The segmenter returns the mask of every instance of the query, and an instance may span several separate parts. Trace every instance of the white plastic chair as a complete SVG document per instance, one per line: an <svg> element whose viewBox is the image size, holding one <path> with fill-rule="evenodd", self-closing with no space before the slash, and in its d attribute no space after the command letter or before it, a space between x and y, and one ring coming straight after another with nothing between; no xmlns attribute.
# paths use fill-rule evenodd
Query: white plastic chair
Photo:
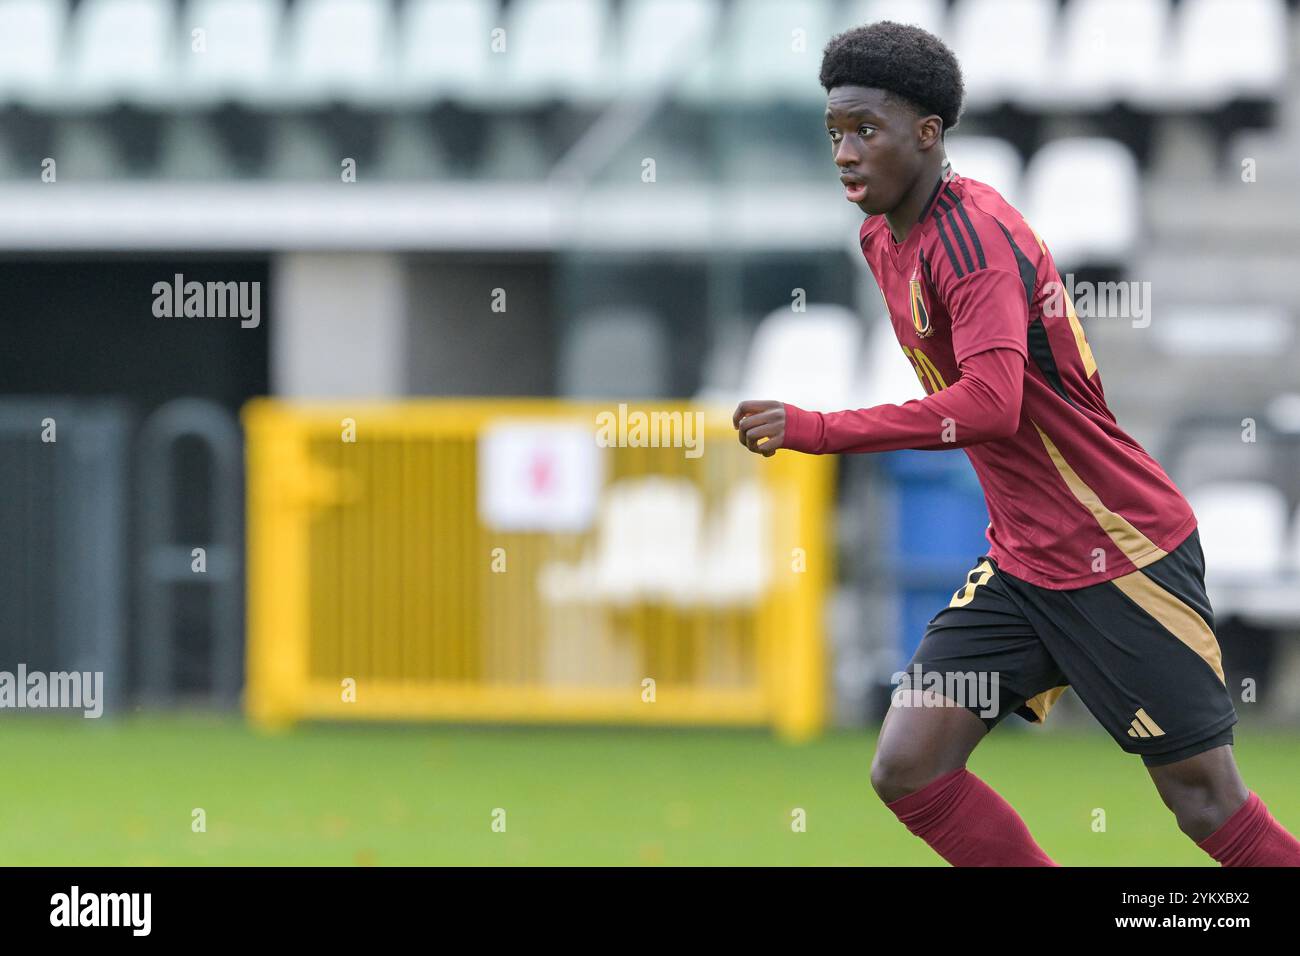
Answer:
<svg viewBox="0 0 1300 956"><path fill-rule="evenodd" d="M204 51L183 53L181 61L181 96L187 103L206 103L234 96L256 105L273 89L277 76L277 46L282 15L282 3L278 0L193 0L187 7L184 22L189 30L201 28L204 32ZM192 42L192 36L186 36L186 42Z"/></svg>
<svg viewBox="0 0 1300 956"><path fill-rule="evenodd" d="M1265 98L1279 95L1285 82L1291 26L1284 0L1184 0L1177 13L1176 40L1167 72L1167 84L1146 98L1149 102L1165 107L1192 106L1207 108L1218 106L1233 96L1244 95Z"/></svg>
<svg viewBox="0 0 1300 956"><path fill-rule="evenodd" d="M618 90L621 95L645 94L661 86L676 87L680 78L695 69L701 59L711 54L719 7L711 0L633 0L622 15L618 51Z"/></svg>
<svg viewBox="0 0 1300 956"><path fill-rule="evenodd" d="M1168 0L1073 0L1065 8L1061 23L1062 48L1056 54L1057 69L1049 73L1040 86L1023 88L1019 100L1032 105L1055 104L1092 107L1116 100L1140 99L1167 86L1167 40L1170 24Z"/></svg>
<svg viewBox="0 0 1300 956"><path fill-rule="evenodd" d="M1187 495L1197 519L1201 544L1206 557L1206 575L1208 579L1262 580L1278 573L1282 568L1288 516L1285 497L1277 487L1258 481L1240 480L1212 482L1196 488Z"/></svg>
<svg viewBox="0 0 1300 956"><path fill-rule="evenodd" d="M723 32L723 70L718 76L718 91L725 99L742 103L757 103L775 98L808 101L826 100L826 93L818 83L818 69L822 61L822 52L831 36L828 0L739 0L732 8L731 21Z"/></svg>
<svg viewBox="0 0 1300 956"><path fill-rule="evenodd" d="M406 103L426 103L448 96L462 102L485 103L501 96L495 83L504 54L493 54L491 46L493 29L499 25L496 0L410 0L403 8L398 40L397 71L394 91L395 97Z"/></svg>
<svg viewBox="0 0 1300 956"><path fill-rule="evenodd" d="M297 0L290 13L285 70L271 99L293 105L312 104L337 99L364 104L384 103L391 94L395 77L393 24L388 4L364 0Z"/></svg>
<svg viewBox="0 0 1300 956"><path fill-rule="evenodd" d="M578 103L598 102L610 95L610 82L608 4L603 0L519 0L508 9L507 45L504 60L503 98L512 102L537 102L549 97L562 97Z"/></svg>
<svg viewBox="0 0 1300 956"><path fill-rule="evenodd" d="M946 139L945 150L952 164L953 170L963 176L988 185L995 189L1013 206L1018 206L1024 168L1024 164L1017 150L1008 142L998 137L986 136L964 136L959 131Z"/></svg>
<svg viewBox="0 0 1300 956"><path fill-rule="evenodd" d="M1051 57L1057 17L1057 0L963 0L953 10L949 27L953 48L959 53L968 107L981 107L1016 98L1022 90L1039 88L1056 67Z"/></svg>
<svg viewBox="0 0 1300 956"><path fill-rule="evenodd" d="M809 305L805 313L794 313L787 306L775 310L760 322L750 347L741 389L747 398L781 400L810 410L831 411L843 409L849 401L862 339L861 325L857 317L847 309L831 305Z"/></svg>
<svg viewBox="0 0 1300 956"><path fill-rule="evenodd" d="M902 404L908 400L924 398L926 394L915 369L902 350L888 316L882 313L878 320L872 323L862 361L854 381L846 408L868 408L883 404Z"/></svg>
<svg viewBox="0 0 1300 956"><path fill-rule="evenodd" d="M1139 207L1138 170L1132 154L1121 144L1110 139L1081 137L1056 140L1042 147L1029 161L1024 180L1025 214L1028 222L1044 240L1060 268L1068 269L1083 263L1117 263L1127 255L1137 238Z"/></svg>
<svg viewBox="0 0 1300 956"><path fill-rule="evenodd" d="M174 32L175 20L170 0L85 0L76 13L72 26L66 82L60 86L60 105L76 107L102 107L118 99L149 104L165 103L174 98L178 87L175 71L177 62Z"/></svg>
<svg viewBox="0 0 1300 956"><path fill-rule="evenodd" d="M834 19L838 25L832 33L839 33L851 28L882 20L886 20L918 26L941 37L945 36L946 20L946 0L852 0L842 8L842 15Z"/></svg>
<svg viewBox="0 0 1300 956"><path fill-rule="evenodd" d="M61 45L68 18L67 0L0 0L0 103L14 101L38 103L53 92L59 78Z"/></svg>

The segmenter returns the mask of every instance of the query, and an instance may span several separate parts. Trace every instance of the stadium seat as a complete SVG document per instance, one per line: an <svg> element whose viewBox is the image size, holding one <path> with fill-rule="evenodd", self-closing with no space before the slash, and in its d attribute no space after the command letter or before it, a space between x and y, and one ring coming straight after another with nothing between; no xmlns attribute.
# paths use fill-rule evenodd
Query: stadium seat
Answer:
<svg viewBox="0 0 1300 956"><path fill-rule="evenodd" d="M1282 355L1292 338L1294 326L1286 308L1280 305L1231 303L1202 303L1193 304L1177 304L1161 307L1160 321L1152 324L1151 329L1155 342L1165 354L1173 356L1256 356L1261 358Z"/></svg>
<svg viewBox="0 0 1300 956"><path fill-rule="evenodd" d="M699 86L701 74L696 73L686 95L692 100L712 98L739 103L766 103L776 100L810 103L824 101L825 95L817 80L822 51L831 34L830 0L738 0L730 8L730 14L719 33L720 43L703 76L709 84L707 89Z"/></svg>
<svg viewBox="0 0 1300 956"><path fill-rule="evenodd" d="M966 92L966 106L977 109L1016 99L1019 93L1028 88L1039 89L1055 67L1051 57L1057 10L1056 0L961 0L953 10L948 33L954 50L958 51Z"/></svg>
<svg viewBox="0 0 1300 956"><path fill-rule="evenodd" d="M557 96L584 105L608 100L612 92L608 44L612 40L608 20L609 5L603 0L516 0L508 9L507 42L504 77L500 90L504 102L511 104L535 103Z"/></svg>
<svg viewBox="0 0 1300 956"><path fill-rule="evenodd" d="M1254 582L1276 575L1282 568L1288 516L1285 497L1277 487L1258 481L1218 481L1199 486L1187 495L1197 518L1202 548L1206 556L1206 580Z"/></svg>
<svg viewBox="0 0 1300 956"><path fill-rule="evenodd" d="M296 0L290 12L285 67L277 87L267 98L274 103L296 106L313 105L340 100L366 105L382 104L388 101L395 81L393 24L390 5L369 0Z"/></svg>
<svg viewBox="0 0 1300 956"><path fill-rule="evenodd" d="M759 600L771 574L767 519L772 513L770 497L758 481L744 480L731 487L705 525L698 581L700 599L717 606L740 603L749 603Z"/></svg>
<svg viewBox="0 0 1300 956"><path fill-rule="evenodd" d="M664 86L675 89L683 77L695 71L700 63L707 59L713 43L718 19L718 6L710 0L633 0L622 15L618 45L618 94L627 96L644 95Z"/></svg>
<svg viewBox="0 0 1300 956"><path fill-rule="evenodd" d="M839 25L833 30L835 34L880 20L888 20L915 25L942 37L946 35L946 0L851 0L841 8L841 15L834 20Z"/></svg>
<svg viewBox="0 0 1300 956"><path fill-rule="evenodd" d="M1177 12L1176 41L1166 69L1166 83L1145 99L1155 106L1215 108L1234 96L1270 98L1278 94L1286 76L1290 31L1290 23L1284 0L1183 0Z"/></svg>
<svg viewBox="0 0 1300 956"><path fill-rule="evenodd" d="M648 310L615 308L592 313L578 319L567 329L562 341L559 359L559 393L567 397L597 399L658 397L666 394L669 380L669 352L666 334L660 321Z"/></svg>
<svg viewBox="0 0 1300 956"><path fill-rule="evenodd" d="M965 136L958 132L946 139L945 149L955 172L963 176L987 184L1000 192L1011 205L1018 205L1024 165L1019 153L1009 142L998 137L974 136Z"/></svg>
<svg viewBox="0 0 1300 956"><path fill-rule="evenodd" d="M545 598L554 604L607 602L624 606L639 600L662 601L680 606L751 604L760 597L772 573L767 537L771 530L764 517L771 513L770 496L760 483L752 480L737 481L706 515L700 489L682 478L653 475L618 479L607 486L601 502L595 540L575 562L550 561L539 570L538 587Z"/></svg>
<svg viewBox="0 0 1300 956"><path fill-rule="evenodd" d="M1052 53L1058 67L1050 72L1039 87L1025 87L1017 99L1029 106L1096 108L1113 101L1140 99L1164 87L1168 81L1166 70L1169 17L1169 0L1072 0L1064 9L1059 33L1061 46Z"/></svg>
<svg viewBox="0 0 1300 956"><path fill-rule="evenodd" d="M910 400L923 398L926 393L913 367L902 350L888 315L883 313L871 324L867 337L867 344L845 408L868 408L882 404L900 404Z"/></svg>
<svg viewBox="0 0 1300 956"><path fill-rule="evenodd" d="M180 95L189 104L200 104L234 98L254 103L271 90L276 81L277 46L282 12L281 0L190 0L183 23L205 31L203 52L192 52L182 58Z"/></svg>
<svg viewBox="0 0 1300 956"><path fill-rule="evenodd" d="M399 34L398 69L394 91L395 99L404 103L427 103L448 97L462 103L481 103L499 98L500 94L494 87L499 73L499 57L491 52L491 30L500 25L496 0L411 0L404 6Z"/></svg>
<svg viewBox="0 0 1300 956"><path fill-rule="evenodd" d="M1024 216L1046 244L1062 273L1083 264L1118 264L1131 249L1137 237L1139 208L1138 172L1134 158L1124 145L1109 139L1080 137L1056 140L1045 145L1029 160L1024 181Z"/></svg>
<svg viewBox="0 0 1300 956"><path fill-rule="evenodd" d="M156 106L173 100L179 87L176 74L177 52L175 16L170 0L84 0L74 16L65 82L60 85L59 106L100 108L119 100Z"/></svg>
<svg viewBox="0 0 1300 956"><path fill-rule="evenodd" d="M67 0L0 0L0 104L16 101L37 106L53 92L59 77L60 51L68 15Z"/></svg>
<svg viewBox="0 0 1300 956"><path fill-rule="evenodd" d="M811 410L830 411L846 408L849 402L862 339L861 324L852 312L842 306L809 304L805 313L795 313L788 307L779 307L762 320L756 330L750 347L741 389L747 397L779 399Z"/></svg>

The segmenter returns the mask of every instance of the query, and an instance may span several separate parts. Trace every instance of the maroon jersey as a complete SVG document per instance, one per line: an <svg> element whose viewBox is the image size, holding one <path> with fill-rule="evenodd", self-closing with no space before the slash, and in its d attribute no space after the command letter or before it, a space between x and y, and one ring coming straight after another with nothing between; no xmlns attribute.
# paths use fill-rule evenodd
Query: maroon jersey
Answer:
<svg viewBox="0 0 1300 956"><path fill-rule="evenodd" d="M861 249L882 291L897 338L929 396L923 400L825 414L787 406L786 447L811 453L877 451L899 448L964 448L979 479L991 519L986 533L999 568L1032 584L1055 589L1083 587L1123 575L1150 564L1178 546L1197 525L1190 506L1158 463L1119 426L1106 404L1095 360L1049 251L1021 215L990 186L952 173L937 185L920 218L902 243L895 242L883 214L867 218L860 232Z"/></svg>

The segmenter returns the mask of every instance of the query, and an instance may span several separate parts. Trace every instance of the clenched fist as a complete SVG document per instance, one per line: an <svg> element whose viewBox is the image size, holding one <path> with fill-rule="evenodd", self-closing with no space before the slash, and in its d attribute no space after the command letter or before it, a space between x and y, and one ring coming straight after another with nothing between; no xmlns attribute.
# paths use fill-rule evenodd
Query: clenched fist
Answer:
<svg viewBox="0 0 1300 956"><path fill-rule="evenodd" d="M733 414L733 426L737 428L740 443L753 452L770 458L782 446L785 438L786 416L784 402L769 400L747 400L740 403Z"/></svg>

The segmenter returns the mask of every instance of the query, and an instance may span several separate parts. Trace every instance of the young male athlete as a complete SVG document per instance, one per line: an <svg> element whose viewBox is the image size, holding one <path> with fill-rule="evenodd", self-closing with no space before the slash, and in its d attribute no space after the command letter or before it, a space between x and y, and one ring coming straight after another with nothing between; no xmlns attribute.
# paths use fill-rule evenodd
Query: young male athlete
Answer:
<svg viewBox="0 0 1300 956"><path fill-rule="evenodd" d="M1223 866L1300 865L1300 845L1238 776L1231 745L1237 714L1225 683L1211 609L1203 585L1204 561L1192 509L1156 461L1118 426L1106 403L1096 363L1046 244L994 188L951 171L945 158L944 133L958 123L964 92L959 65L942 41L919 28L883 21L842 33L826 46L819 78L828 94L826 124L847 199L868 215L860 231L861 249L883 293L895 334L928 395L905 403L822 414L778 401L743 401L732 416L742 445L767 457L782 448L812 454L964 448L980 480L989 512L988 547L947 607L933 617L907 672L997 675L997 714L991 717L980 703L946 700L903 683L883 723L871 771L872 787L900 821L953 865L1054 865L1010 805L964 766L975 745L1008 714L1039 723L1069 686L1124 750L1139 755L1181 830Z"/></svg>

